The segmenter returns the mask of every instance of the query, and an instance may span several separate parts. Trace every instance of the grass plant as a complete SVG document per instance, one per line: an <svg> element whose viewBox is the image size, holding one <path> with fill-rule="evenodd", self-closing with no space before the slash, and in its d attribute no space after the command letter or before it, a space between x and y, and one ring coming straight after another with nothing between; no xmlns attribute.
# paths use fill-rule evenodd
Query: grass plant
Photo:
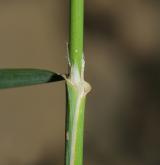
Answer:
<svg viewBox="0 0 160 165"><path fill-rule="evenodd" d="M69 52L68 59L69 71L66 71L66 74L58 74L52 71L48 71L43 69L32 69L28 68L10 69L0 69L0 89L1 89L26 86L54 82L58 81L65 80L66 86L66 122L65 135L66 133L65 142L65 165L83 165L83 144L84 116L86 97L87 93L89 92L91 88L89 84L84 80L84 71L85 65L83 47L83 42L84 12L84 0L70 0L70 11L69 44L69 49L68 47Z"/></svg>

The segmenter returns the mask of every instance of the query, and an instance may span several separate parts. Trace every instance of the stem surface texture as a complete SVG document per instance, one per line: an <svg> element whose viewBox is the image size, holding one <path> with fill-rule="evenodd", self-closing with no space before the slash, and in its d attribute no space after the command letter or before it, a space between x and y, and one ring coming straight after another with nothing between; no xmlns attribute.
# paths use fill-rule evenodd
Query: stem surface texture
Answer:
<svg viewBox="0 0 160 165"><path fill-rule="evenodd" d="M66 140L65 161L65 165L82 165L83 163L83 143L84 121L84 116L85 106L86 96L87 94L90 90L91 89L89 84L84 80L84 66L85 64L83 54L83 27L84 21L83 17L84 9L84 0L70 0L70 22L69 49L69 64L70 70L69 75L66 79L67 102L66 121Z"/></svg>

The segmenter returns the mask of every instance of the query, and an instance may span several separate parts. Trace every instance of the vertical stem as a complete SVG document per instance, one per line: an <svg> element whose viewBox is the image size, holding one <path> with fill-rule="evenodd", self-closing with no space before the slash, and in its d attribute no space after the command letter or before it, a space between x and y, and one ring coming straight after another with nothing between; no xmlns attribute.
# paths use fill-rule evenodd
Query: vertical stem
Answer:
<svg viewBox="0 0 160 165"><path fill-rule="evenodd" d="M83 52L83 35L84 17L84 0L70 0L70 20L69 37L69 56L71 65L77 65L79 72L81 73L82 66Z"/></svg>
<svg viewBox="0 0 160 165"><path fill-rule="evenodd" d="M84 93L83 93L73 86L69 80L67 80L67 88L68 98L67 113L67 117L66 124L67 122L66 132L66 165L82 165L83 163L83 136L84 118L84 111L85 101L86 97L85 97Z"/></svg>
<svg viewBox="0 0 160 165"><path fill-rule="evenodd" d="M83 163L83 144L84 116L85 104L86 96L90 89L90 85L86 82L84 80L84 69L83 48L83 26L84 0L70 0L70 23L69 50L69 61L70 71L69 75L66 79L67 102L66 121L66 139L65 160L65 165L82 165Z"/></svg>

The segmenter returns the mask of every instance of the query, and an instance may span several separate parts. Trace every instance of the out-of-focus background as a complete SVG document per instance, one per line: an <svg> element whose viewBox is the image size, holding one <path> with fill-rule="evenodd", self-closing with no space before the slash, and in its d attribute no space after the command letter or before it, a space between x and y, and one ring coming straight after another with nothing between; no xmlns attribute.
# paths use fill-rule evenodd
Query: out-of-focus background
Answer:
<svg viewBox="0 0 160 165"><path fill-rule="evenodd" d="M160 165L160 159L160 64L160 47L159 43L160 39L160 14L160 4L158 0L86 0L85 7L85 44L86 66L86 78L91 84L93 88L88 98L86 113L85 132L84 165ZM3 90L0 91L0 165L62 165L64 161L64 135L65 101L64 82L39 86ZM50 0L0 0L0 68L31 67L42 68L64 73L67 68L67 62L68 20L68 1Z"/></svg>

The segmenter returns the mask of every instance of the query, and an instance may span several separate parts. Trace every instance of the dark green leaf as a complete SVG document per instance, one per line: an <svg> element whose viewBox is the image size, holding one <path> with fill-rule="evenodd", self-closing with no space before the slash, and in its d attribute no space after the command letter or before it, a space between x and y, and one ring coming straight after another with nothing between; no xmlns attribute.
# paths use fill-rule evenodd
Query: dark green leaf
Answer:
<svg viewBox="0 0 160 165"><path fill-rule="evenodd" d="M0 69L0 89L7 88L17 87L24 86L34 85L39 84L53 82L63 80L63 78L62 76L50 71L38 69Z"/></svg>

